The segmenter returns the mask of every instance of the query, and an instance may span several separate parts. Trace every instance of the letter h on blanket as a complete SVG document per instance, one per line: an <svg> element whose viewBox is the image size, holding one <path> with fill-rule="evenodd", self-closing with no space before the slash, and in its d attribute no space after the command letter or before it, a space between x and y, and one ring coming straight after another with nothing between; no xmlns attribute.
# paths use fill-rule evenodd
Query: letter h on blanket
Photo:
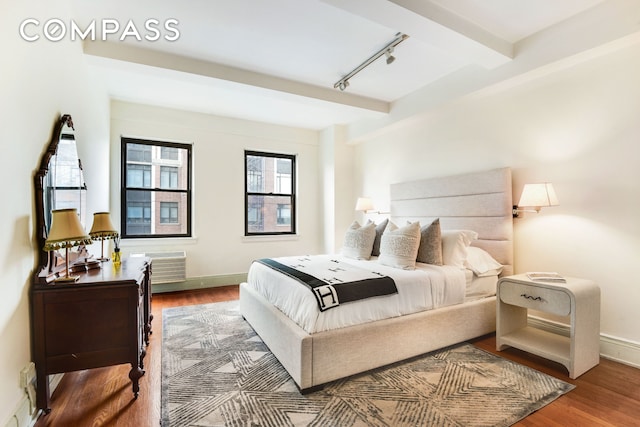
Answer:
<svg viewBox="0 0 640 427"><path fill-rule="evenodd" d="M339 304L336 292L333 286L329 285L324 286L319 286L312 289L315 293L318 301L319 301L321 310L323 311L329 308L339 305Z"/></svg>

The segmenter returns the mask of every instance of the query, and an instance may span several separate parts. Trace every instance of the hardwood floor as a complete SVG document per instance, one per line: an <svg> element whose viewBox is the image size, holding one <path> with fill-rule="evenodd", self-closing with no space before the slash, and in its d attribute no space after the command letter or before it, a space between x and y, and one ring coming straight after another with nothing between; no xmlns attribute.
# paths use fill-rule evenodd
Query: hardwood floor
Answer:
<svg viewBox="0 0 640 427"><path fill-rule="evenodd" d="M152 333L144 362L146 372L140 380L140 391L138 399L134 399L129 376L130 364L66 373L51 397L51 412L47 415L41 415L34 427L63 427L106 426L143 427L160 425L161 377L162 309L170 307L200 304L238 299L239 295L237 285L216 288L181 292L157 294L153 295L152 310L154 317L152 324Z"/></svg>
<svg viewBox="0 0 640 427"><path fill-rule="evenodd" d="M232 286L154 295L152 305L154 317L153 331L145 360L146 374L141 378L139 398L134 401L128 374L130 367L126 365L66 373L51 398L51 413L40 417L35 427L54 426L159 426L160 414L160 403L162 324L162 308L231 300L238 298L238 286ZM640 370L604 359L596 367L574 380L569 379L565 369L560 365L515 349L510 349L497 354L576 385L573 390L515 425L524 427L577 426L640 426ZM473 341L474 345L495 354L495 335L489 335Z"/></svg>

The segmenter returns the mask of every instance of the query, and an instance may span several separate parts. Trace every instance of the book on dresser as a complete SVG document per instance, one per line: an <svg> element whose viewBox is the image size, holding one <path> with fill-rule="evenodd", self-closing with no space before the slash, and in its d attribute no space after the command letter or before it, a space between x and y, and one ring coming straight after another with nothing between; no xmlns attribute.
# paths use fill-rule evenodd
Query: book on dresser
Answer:
<svg viewBox="0 0 640 427"><path fill-rule="evenodd" d="M526 274L529 279L535 281L551 282L555 282L566 283L566 279L562 276L556 272L528 272Z"/></svg>

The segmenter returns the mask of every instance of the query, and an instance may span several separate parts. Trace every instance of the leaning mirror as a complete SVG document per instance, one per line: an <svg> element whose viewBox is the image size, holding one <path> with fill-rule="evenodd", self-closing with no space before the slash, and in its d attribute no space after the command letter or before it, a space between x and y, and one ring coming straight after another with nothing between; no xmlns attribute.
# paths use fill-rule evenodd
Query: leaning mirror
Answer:
<svg viewBox="0 0 640 427"><path fill-rule="evenodd" d="M77 153L74 124L70 115L62 115L55 125L51 139L42 157L39 168L34 177L36 205L36 229L39 251L40 249L39 270L40 275L45 268L47 273L53 273L60 262L60 257L55 251L47 252L43 248L51 226L52 212L59 209L73 208L77 210L81 224L86 230L86 186L84 179L82 165Z"/></svg>

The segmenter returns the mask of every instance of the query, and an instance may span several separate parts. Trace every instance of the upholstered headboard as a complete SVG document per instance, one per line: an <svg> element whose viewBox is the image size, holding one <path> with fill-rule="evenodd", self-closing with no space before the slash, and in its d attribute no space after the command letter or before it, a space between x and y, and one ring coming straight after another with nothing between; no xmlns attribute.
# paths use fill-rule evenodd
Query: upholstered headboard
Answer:
<svg viewBox="0 0 640 427"><path fill-rule="evenodd" d="M513 239L511 171L508 167L486 171L393 184L390 188L392 220L399 224L405 221L419 221L423 224L427 224L439 217L442 229L464 229L476 231L480 237L472 244L486 250L498 261L504 265L502 276L513 274Z"/></svg>

